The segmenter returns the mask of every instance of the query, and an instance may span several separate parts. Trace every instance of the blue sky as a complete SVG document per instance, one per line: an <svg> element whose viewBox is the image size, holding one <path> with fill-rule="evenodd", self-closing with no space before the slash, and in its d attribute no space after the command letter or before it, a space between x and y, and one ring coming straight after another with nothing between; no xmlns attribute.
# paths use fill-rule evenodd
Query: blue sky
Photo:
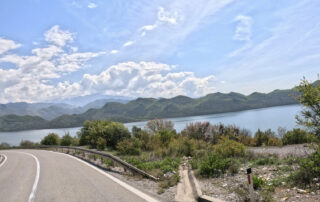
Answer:
<svg viewBox="0 0 320 202"><path fill-rule="evenodd" d="M181 95L196 97L215 92L228 92L232 91L247 94L257 91L262 92L269 92L275 89L286 89L298 84L304 75L308 80L315 80L319 72L320 46L320 1L312 1L240 0L201 0L189 1L177 0L147 1L109 0L75 1L5 0L0 2L0 103L24 101L29 102L51 101L57 99L66 99L79 96L100 94L133 97L170 97Z"/></svg>

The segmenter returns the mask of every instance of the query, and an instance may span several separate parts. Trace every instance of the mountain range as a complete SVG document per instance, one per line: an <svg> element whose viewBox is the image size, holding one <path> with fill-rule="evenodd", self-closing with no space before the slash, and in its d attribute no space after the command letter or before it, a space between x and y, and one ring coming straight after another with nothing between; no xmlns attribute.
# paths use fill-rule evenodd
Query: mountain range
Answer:
<svg viewBox="0 0 320 202"><path fill-rule="evenodd" d="M105 119L114 121L125 122L130 122L148 120L156 118L168 118L211 114L269 107L285 105L298 104L295 98L297 92L294 88L286 90L275 90L269 93L260 93L256 92L247 96L239 93L214 93L198 98L192 98L184 96L177 96L169 99L161 98L139 98L126 102L122 100L122 102L112 101L114 102L104 101L96 101L88 104L82 107L77 107L73 108L68 105L62 106L58 104L47 106L43 103L38 103L35 108L41 108L37 111L38 115L28 114L25 112L29 112L27 107L11 111L18 113L6 115L0 117L0 131L12 131L32 129L59 128L77 127L82 125L84 121L89 120ZM65 110L63 115L54 118L50 120L45 120L50 113L52 118L61 112L56 109ZM46 113L48 113L44 118L40 116ZM26 114L21 116L22 111ZM81 112L82 109L83 113L74 113ZM39 107L44 105L44 108ZM24 106L30 106L28 104Z"/></svg>

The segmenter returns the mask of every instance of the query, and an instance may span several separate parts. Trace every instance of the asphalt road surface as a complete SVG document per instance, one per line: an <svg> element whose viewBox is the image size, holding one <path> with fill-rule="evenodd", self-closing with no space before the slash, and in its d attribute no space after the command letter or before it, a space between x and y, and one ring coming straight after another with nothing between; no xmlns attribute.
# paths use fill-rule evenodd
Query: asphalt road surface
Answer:
<svg viewBox="0 0 320 202"><path fill-rule="evenodd" d="M67 202L78 202L83 201L87 202L104 201L120 202L123 201L133 202L148 201L157 201L156 199L125 183L97 168L83 161L68 155L54 152L37 150L12 150L8 151L2 150L0 152L5 158L0 165L0 201L7 202L33 202L31 201L42 202L60 201Z"/></svg>

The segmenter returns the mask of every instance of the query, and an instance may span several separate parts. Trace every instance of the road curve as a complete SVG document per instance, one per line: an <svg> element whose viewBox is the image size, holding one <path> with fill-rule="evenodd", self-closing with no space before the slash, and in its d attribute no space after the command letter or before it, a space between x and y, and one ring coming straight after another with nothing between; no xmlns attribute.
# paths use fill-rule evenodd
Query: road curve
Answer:
<svg viewBox="0 0 320 202"><path fill-rule="evenodd" d="M8 151L2 150L0 153L6 156L7 158L0 168L0 201L13 202L30 202L34 201L38 202L51 202L60 201L77 202L86 201L94 202L107 201L118 202L126 201L130 202L151 201L157 201L157 200L136 189L117 179L114 179L104 172L74 157L64 154L54 152L38 150L12 150Z"/></svg>

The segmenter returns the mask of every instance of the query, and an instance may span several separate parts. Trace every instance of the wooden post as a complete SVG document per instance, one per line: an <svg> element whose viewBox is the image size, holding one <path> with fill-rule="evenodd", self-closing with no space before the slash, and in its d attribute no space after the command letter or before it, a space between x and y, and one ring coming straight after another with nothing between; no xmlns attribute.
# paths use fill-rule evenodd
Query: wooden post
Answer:
<svg viewBox="0 0 320 202"><path fill-rule="evenodd" d="M254 202L254 192L253 185L252 174L252 170L253 169L249 168L247 170L248 183L249 189L250 198L250 202Z"/></svg>

